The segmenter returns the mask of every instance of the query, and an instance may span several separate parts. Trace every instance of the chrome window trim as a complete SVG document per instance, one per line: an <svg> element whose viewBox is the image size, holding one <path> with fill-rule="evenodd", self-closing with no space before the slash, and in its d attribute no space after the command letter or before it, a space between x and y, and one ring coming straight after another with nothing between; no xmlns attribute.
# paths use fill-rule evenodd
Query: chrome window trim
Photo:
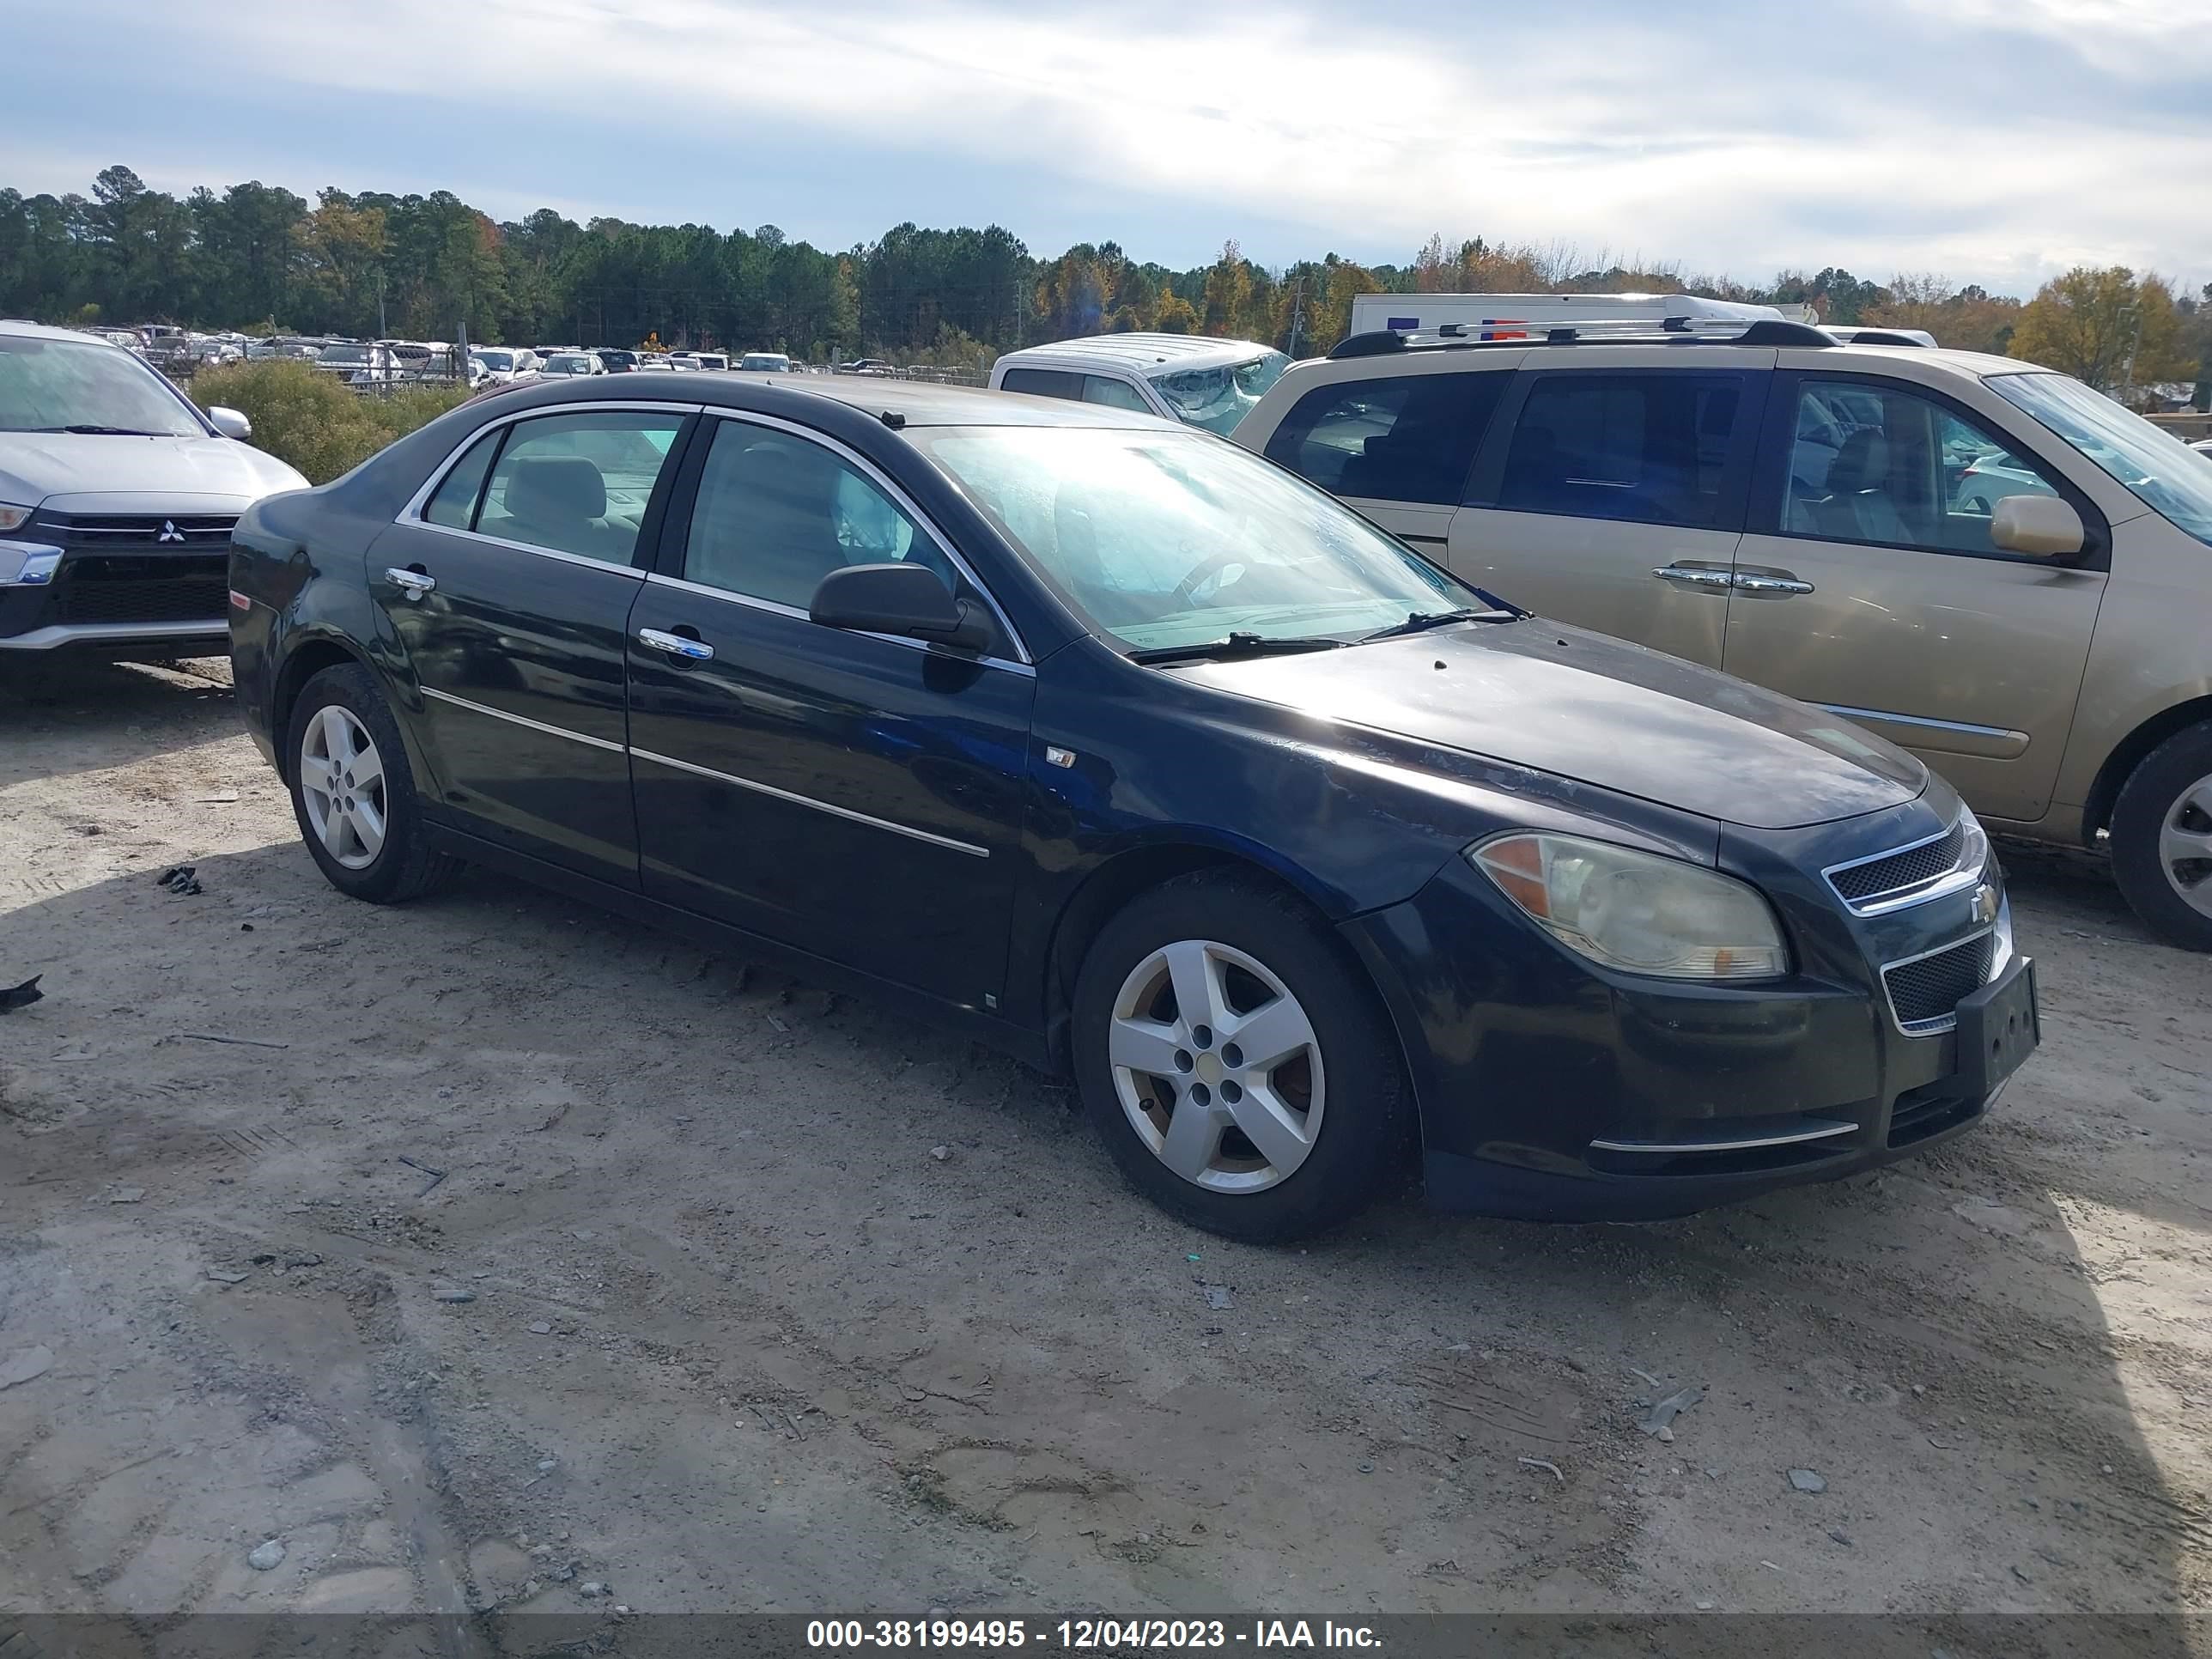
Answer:
<svg viewBox="0 0 2212 1659"><path fill-rule="evenodd" d="M988 848L885 819L706 767L633 746L629 751L632 757L826 813L975 857L987 859L991 855Z"/></svg>
<svg viewBox="0 0 2212 1659"><path fill-rule="evenodd" d="M1978 840L1981 856L1923 880L1856 900L1846 897L1834 882L1840 872L1903 855L1942 841L1971 820L1971 815L1963 808L1960 817L1944 830L1911 842L1823 867L1820 874L1846 909L1856 916L1874 917L1933 901L1975 886L1983 880L1989 860L1989 836L1976 819L1967 839L1968 852Z"/></svg>
<svg viewBox="0 0 2212 1659"><path fill-rule="evenodd" d="M917 526L927 533L988 605L1014 651L1017 666L1029 667L1034 663L1021 636L994 593L938 524L893 480L866 458L830 434L793 421L757 412L708 406L705 412L714 419L780 431L829 449L873 483ZM721 589L707 589L732 598L746 598ZM778 605L774 607L803 616L806 613ZM928 649L921 641L903 641Z"/></svg>
<svg viewBox="0 0 2212 1659"><path fill-rule="evenodd" d="M611 401L540 405L507 413L475 428L444 458L393 520L449 533L473 535L477 532L436 524L422 517L422 510L456 464L482 439L501 428L524 420L555 415L619 412L672 414L687 418L700 412L703 406L698 404L628 399ZM487 536L484 539L501 546L521 547L529 551L552 551ZM583 560L588 563L605 565L605 561Z"/></svg>
<svg viewBox="0 0 2212 1659"><path fill-rule="evenodd" d="M2007 925L2002 918L1999 921L1930 949L1881 964L1878 971L1884 1002L1897 1029L1908 1038L1940 1036L1956 1029L1955 1012L1928 1020L1907 1023L1899 1016L1889 985L1889 972L1953 951L2000 933ZM1993 960L1982 984L1990 983L2006 964L1993 953Z"/></svg>
<svg viewBox="0 0 2212 1659"><path fill-rule="evenodd" d="M810 612L794 606L654 572L645 574L646 583L811 623ZM948 660L987 666L1033 678L1036 672L1032 665L995 657L967 657L938 652ZM865 630L838 630L929 653L938 649L926 641L905 636Z"/></svg>
<svg viewBox="0 0 2212 1659"><path fill-rule="evenodd" d="M627 753L625 744L538 720L474 702L434 688L422 686L420 690L424 697L544 733L615 753Z"/></svg>
<svg viewBox="0 0 2212 1659"><path fill-rule="evenodd" d="M1750 1150L1796 1144L1856 1133L1862 1127L1855 1123L1815 1120L1812 1127L1764 1136L1692 1142L1638 1141L1598 1139L1589 1143L1592 1149L1643 1154L1700 1153Z"/></svg>

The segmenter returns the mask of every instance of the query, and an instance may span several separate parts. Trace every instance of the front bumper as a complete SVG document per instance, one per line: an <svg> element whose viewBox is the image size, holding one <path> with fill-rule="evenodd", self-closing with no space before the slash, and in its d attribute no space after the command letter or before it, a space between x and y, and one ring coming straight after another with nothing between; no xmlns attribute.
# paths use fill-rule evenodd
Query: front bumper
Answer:
<svg viewBox="0 0 2212 1659"><path fill-rule="evenodd" d="M219 545L145 545L126 537L84 549L54 538L36 521L6 549L32 557L8 559L4 570L24 567L12 580L0 580L0 653L85 654L116 659L219 655L226 649L228 626L224 608L226 555ZM163 523L198 525L208 521L179 515Z"/></svg>
<svg viewBox="0 0 2212 1659"><path fill-rule="evenodd" d="M1850 915L1811 878L1791 876L1828 861L1767 846L1731 865L1769 892L1791 934L1797 972L1790 980L1749 987L1701 986L1609 973L1533 928L1481 875L1456 860L1411 899L1343 924L1346 938L1372 970L1404 1041L1422 1120L1425 1175L1432 1203L1488 1214L1551 1220L1647 1219L1680 1215L1786 1185L1840 1177L1940 1143L1978 1122L1998 1092L1961 1073L1955 1031L1908 1035L1883 990L1879 965L1994 932L2009 957L2009 918L1990 916L1990 891L1960 892L1871 921Z"/></svg>

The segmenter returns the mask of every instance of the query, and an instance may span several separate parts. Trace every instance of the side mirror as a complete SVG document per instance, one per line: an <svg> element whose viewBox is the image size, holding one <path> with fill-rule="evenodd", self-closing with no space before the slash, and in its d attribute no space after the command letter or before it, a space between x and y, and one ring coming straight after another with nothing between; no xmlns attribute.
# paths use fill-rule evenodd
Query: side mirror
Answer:
<svg viewBox="0 0 2212 1659"><path fill-rule="evenodd" d="M918 563L892 562L846 567L825 575L812 595L809 615L816 623L848 630L889 634L979 652L991 644L994 632L987 618L969 601L955 599L935 572Z"/></svg>
<svg viewBox="0 0 2212 1659"><path fill-rule="evenodd" d="M208 409L205 412L210 422L222 436L240 441L250 440L252 431L251 422L242 412L227 407L217 406Z"/></svg>
<svg viewBox="0 0 2212 1659"><path fill-rule="evenodd" d="M1990 534L1992 544L2002 550L2040 557L2059 557L2079 554L2086 544L2085 524L2074 507L2059 497L2032 494L2014 494L2000 500L1994 509Z"/></svg>

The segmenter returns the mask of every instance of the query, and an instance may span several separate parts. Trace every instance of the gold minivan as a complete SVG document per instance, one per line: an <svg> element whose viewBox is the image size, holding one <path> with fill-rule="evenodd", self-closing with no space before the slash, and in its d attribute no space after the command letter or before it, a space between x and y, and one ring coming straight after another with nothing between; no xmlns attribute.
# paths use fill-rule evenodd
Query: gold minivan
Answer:
<svg viewBox="0 0 2212 1659"><path fill-rule="evenodd" d="M2176 945L2212 951L2212 462L2079 381L2014 360L1897 343L1842 344L1808 326L1764 320L1723 338L1686 331L1633 339L1562 328L1543 341L1360 335L1283 374L1233 437L1328 490L1457 574L1532 609L1708 665L1825 708L1909 749L1950 780L1991 830L2057 842L2109 845L2117 882L2144 921Z"/></svg>

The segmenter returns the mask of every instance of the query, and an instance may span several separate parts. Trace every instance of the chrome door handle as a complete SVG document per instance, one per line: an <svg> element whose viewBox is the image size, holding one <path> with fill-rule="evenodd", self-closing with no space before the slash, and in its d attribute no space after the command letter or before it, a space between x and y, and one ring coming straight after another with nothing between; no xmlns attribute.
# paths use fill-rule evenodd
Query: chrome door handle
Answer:
<svg viewBox="0 0 2212 1659"><path fill-rule="evenodd" d="M385 573L387 579L402 590L409 599L418 600L425 594L435 589L435 579L425 574L407 568L390 568Z"/></svg>
<svg viewBox="0 0 2212 1659"><path fill-rule="evenodd" d="M714 647L701 641L651 628L641 628L637 632L637 638L641 644L671 655L699 661L711 659L714 654Z"/></svg>
<svg viewBox="0 0 2212 1659"><path fill-rule="evenodd" d="M1734 574L1728 570L1693 568L1678 565L1655 568L1650 574L1662 580L1695 586L1711 587L1728 587L1735 582Z"/></svg>
<svg viewBox="0 0 2212 1659"><path fill-rule="evenodd" d="M1802 594L1815 592L1814 584L1793 578L1738 574L1733 578L1733 586L1744 591L1784 594Z"/></svg>

